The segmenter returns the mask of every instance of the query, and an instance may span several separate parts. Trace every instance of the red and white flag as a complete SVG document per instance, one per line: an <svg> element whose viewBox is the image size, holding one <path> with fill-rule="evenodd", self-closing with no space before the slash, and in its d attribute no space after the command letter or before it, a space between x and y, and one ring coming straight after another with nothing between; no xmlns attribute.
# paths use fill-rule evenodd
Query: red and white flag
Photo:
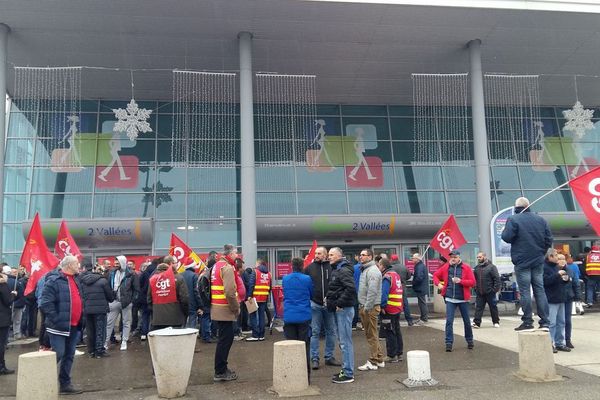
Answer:
<svg viewBox="0 0 600 400"><path fill-rule="evenodd" d="M175 257L179 263L177 271L178 273L183 272L186 266L184 262L189 258L193 259L198 265L201 263L201 259L187 244L176 235L172 232L170 244L169 254Z"/></svg>
<svg viewBox="0 0 600 400"><path fill-rule="evenodd" d="M304 268L305 268L313 262L315 254L317 247L317 241L313 239L313 243L311 248L309 252L304 259Z"/></svg>
<svg viewBox="0 0 600 400"><path fill-rule="evenodd" d="M37 283L41 277L55 268L59 264L59 260L49 250L44 239L38 213L34 219L23 250L19 264L24 266L30 275L24 294L27 295L35 290Z"/></svg>
<svg viewBox="0 0 600 400"><path fill-rule="evenodd" d="M450 252L462 246L466 241L455 220L454 215L451 215L442 226L431 241L430 243L430 247L439 252L444 257L448 260Z"/></svg>
<svg viewBox="0 0 600 400"><path fill-rule="evenodd" d="M570 181L569 184L580 206L596 233L600 236L600 166Z"/></svg>
<svg viewBox="0 0 600 400"><path fill-rule="evenodd" d="M73 238L68 229L66 221L62 220L57 237L55 245L55 253L59 260L68 255L75 256L81 262L83 258L82 254Z"/></svg>

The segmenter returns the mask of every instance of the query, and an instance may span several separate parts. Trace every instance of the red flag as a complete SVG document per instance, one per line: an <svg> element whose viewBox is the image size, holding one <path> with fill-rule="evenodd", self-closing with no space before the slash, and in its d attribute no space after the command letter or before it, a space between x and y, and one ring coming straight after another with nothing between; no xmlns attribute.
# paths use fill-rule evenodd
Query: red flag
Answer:
<svg viewBox="0 0 600 400"><path fill-rule="evenodd" d="M39 279L58 265L59 261L49 250L44 239L38 214L36 213L24 247L22 255L19 263L24 266L30 275L24 294L27 295L35 290L37 283Z"/></svg>
<svg viewBox="0 0 600 400"><path fill-rule="evenodd" d="M176 235L172 233L170 244L169 255L174 256L177 260L179 264L177 269L178 273L183 272L186 265L184 263L188 257L194 260L199 265L201 261L200 258L191 248Z"/></svg>
<svg viewBox="0 0 600 400"><path fill-rule="evenodd" d="M315 254L317 247L317 241L313 239L313 243L311 248L309 252L304 259L304 268L305 268L313 262Z"/></svg>
<svg viewBox="0 0 600 400"><path fill-rule="evenodd" d="M579 204L590 223L597 234L600 235L600 166L570 181L569 184Z"/></svg>
<svg viewBox="0 0 600 400"><path fill-rule="evenodd" d="M461 246L466 243L466 241L457 224L454 215L450 215L431 241L430 244L431 248L437 251L446 258L449 258L449 253L453 250L457 249Z"/></svg>
<svg viewBox="0 0 600 400"><path fill-rule="evenodd" d="M83 256L72 236L69 231L66 222L62 219L57 238L55 245L55 253L58 258L61 259L68 255L76 256L81 263Z"/></svg>

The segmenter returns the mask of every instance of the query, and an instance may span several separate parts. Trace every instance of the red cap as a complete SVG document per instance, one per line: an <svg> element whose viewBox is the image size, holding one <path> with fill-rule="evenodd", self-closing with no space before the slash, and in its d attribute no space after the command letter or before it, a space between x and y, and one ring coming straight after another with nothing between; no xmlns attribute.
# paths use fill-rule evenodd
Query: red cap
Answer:
<svg viewBox="0 0 600 400"><path fill-rule="evenodd" d="M399 259L398 255L396 254L392 254L391 257L391 261L398 261Z"/></svg>

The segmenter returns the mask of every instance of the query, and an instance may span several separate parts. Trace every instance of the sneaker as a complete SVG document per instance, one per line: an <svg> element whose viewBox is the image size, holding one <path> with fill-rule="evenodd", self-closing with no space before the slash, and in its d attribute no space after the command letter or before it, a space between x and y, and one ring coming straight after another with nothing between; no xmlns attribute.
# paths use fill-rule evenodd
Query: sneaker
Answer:
<svg viewBox="0 0 600 400"><path fill-rule="evenodd" d="M79 356L85 354L85 352L78 350L76 350L74 354L75 356Z"/></svg>
<svg viewBox="0 0 600 400"><path fill-rule="evenodd" d="M4 367L0 369L0 375L6 375L13 374L16 372L13 370L9 369L5 367Z"/></svg>
<svg viewBox="0 0 600 400"><path fill-rule="evenodd" d="M72 385L66 385L68 386L61 387L60 390L59 394L62 395L71 395L80 394L84 392L81 389L77 388Z"/></svg>
<svg viewBox="0 0 600 400"><path fill-rule="evenodd" d="M399 361L398 356L395 356L391 357L387 356L384 360L385 362L392 363L398 363L400 360Z"/></svg>
<svg viewBox="0 0 600 400"><path fill-rule="evenodd" d="M414 324L415 323L411 320L409 321L407 321L408 326L413 326Z"/></svg>
<svg viewBox="0 0 600 400"><path fill-rule="evenodd" d="M376 365L378 368L384 368L385 366L385 361L381 361L383 362L377 362Z"/></svg>
<svg viewBox="0 0 600 400"><path fill-rule="evenodd" d="M446 352L451 352L453 351L452 346L453 348L452 344L446 344L445 349Z"/></svg>
<svg viewBox="0 0 600 400"><path fill-rule="evenodd" d="M498 323L494 323L494 328L500 328L500 324Z"/></svg>
<svg viewBox="0 0 600 400"><path fill-rule="evenodd" d="M121 342L120 349L122 351L126 351L127 349L127 343L128 342L125 341Z"/></svg>
<svg viewBox="0 0 600 400"><path fill-rule="evenodd" d="M250 335L252 334L252 330L242 330L242 334L246 335Z"/></svg>
<svg viewBox="0 0 600 400"><path fill-rule="evenodd" d="M265 339L265 337L261 337L260 336L259 341L264 341Z"/></svg>
<svg viewBox="0 0 600 400"><path fill-rule="evenodd" d="M96 353L95 356L96 359L105 358L111 356L108 353L104 352L100 353Z"/></svg>
<svg viewBox="0 0 600 400"><path fill-rule="evenodd" d="M426 321L420 320L420 319L415 322L414 321L414 326L424 326L426 323Z"/></svg>
<svg viewBox="0 0 600 400"><path fill-rule="evenodd" d="M362 371L377 370L378 368L378 366L373 364L368 360L364 365L358 367L358 370Z"/></svg>
<svg viewBox="0 0 600 400"><path fill-rule="evenodd" d="M469 342L467 347L468 347L469 350L472 350L474 348L474 344L473 342Z"/></svg>
<svg viewBox="0 0 600 400"><path fill-rule="evenodd" d="M216 382L221 381L229 381L236 380L237 378L237 374L233 371L227 369L224 373L220 374L215 374L212 380Z"/></svg>
<svg viewBox="0 0 600 400"><path fill-rule="evenodd" d="M473 328L479 329L480 327L480 325L479 325L474 322L472 322L471 325Z"/></svg>
<svg viewBox="0 0 600 400"><path fill-rule="evenodd" d="M552 351L554 354L558 353L558 349L557 351L556 347L552 346Z"/></svg>
<svg viewBox="0 0 600 400"><path fill-rule="evenodd" d="M566 347L571 348L569 349L574 349L574 346L571 341L566 341Z"/></svg>
<svg viewBox="0 0 600 400"><path fill-rule="evenodd" d="M311 363L311 368L314 370L318 370L319 368L319 361L317 360L312 360Z"/></svg>
<svg viewBox="0 0 600 400"><path fill-rule="evenodd" d="M145 341L147 340L147 336L145 335L141 335L140 338L141 341Z"/></svg>
<svg viewBox="0 0 600 400"><path fill-rule="evenodd" d="M249 337L244 340L250 342L258 341L261 340L257 337Z"/></svg>
<svg viewBox="0 0 600 400"><path fill-rule="evenodd" d="M234 336L234 341L241 341L245 339L246 338L245 336L240 334L241 335L238 335Z"/></svg>
<svg viewBox="0 0 600 400"><path fill-rule="evenodd" d="M397 357L399 362L405 361L404 360L403 354L398 354Z"/></svg>
<svg viewBox="0 0 600 400"><path fill-rule="evenodd" d="M545 324L540 324L538 330L542 331L549 332L549 326Z"/></svg>
<svg viewBox="0 0 600 400"><path fill-rule="evenodd" d="M563 345L555 346L556 350L564 352L569 352L572 350L568 347Z"/></svg>
<svg viewBox="0 0 600 400"><path fill-rule="evenodd" d="M333 357L330 358L325 360L325 365L332 366L341 366L342 364Z"/></svg>
<svg viewBox="0 0 600 400"><path fill-rule="evenodd" d="M340 372L340 373L332 378L332 382L338 384L350 383L354 382L354 377L350 377L346 376L343 372Z"/></svg>
<svg viewBox="0 0 600 400"><path fill-rule="evenodd" d="M523 323L514 329L515 331L530 332L534 331L535 329L533 325L525 323Z"/></svg>

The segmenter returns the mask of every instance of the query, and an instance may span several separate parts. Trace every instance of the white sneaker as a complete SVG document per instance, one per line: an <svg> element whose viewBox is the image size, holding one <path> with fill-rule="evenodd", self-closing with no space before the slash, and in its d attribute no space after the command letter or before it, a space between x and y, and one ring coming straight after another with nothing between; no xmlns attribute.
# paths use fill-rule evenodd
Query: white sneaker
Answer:
<svg viewBox="0 0 600 400"><path fill-rule="evenodd" d="M377 365L376 366L379 368L384 368L385 366L385 362L379 362L375 364Z"/></svg>
<svg viewBox="0 0 600 400"><path fill-rule="evenodd" d="M121 343L120 350L122 351L126 351L127 349L127 341L122 341Z"/></svg>
<svg viewBox="0 0 600 400"><path fill-rule="evenodd" d="M76 350L74 354L75 356L79 356L84 354L84 352L79 350Z"/></svg>
<svg viewBox="0 0 600 400"><path fill-rule="evenodd" d="M377 370L378 368L378 366L373 364L369 361L368 361L363 365L358 367L358 370L362 371Z"/></svg>
<svg viewBox="0 0 600 400"><path fill-rule="evenodd" d="M244 340L251 342L249 341L257 341L261 340L257 337L249 337Z"/></svg>
<svg viewBox="0 0 600 400"><path fill-rule="evenodd" d="M496 328L500 328L500 327L499 323L495 323L494 326Z"/></svg>
<svg viewBox="0 0 600 400"><path fill-rule="evenodd" d="M141 335L140 339L142 340L140 341L143 341L147 340L147 336L145 335Z"/></svg>

